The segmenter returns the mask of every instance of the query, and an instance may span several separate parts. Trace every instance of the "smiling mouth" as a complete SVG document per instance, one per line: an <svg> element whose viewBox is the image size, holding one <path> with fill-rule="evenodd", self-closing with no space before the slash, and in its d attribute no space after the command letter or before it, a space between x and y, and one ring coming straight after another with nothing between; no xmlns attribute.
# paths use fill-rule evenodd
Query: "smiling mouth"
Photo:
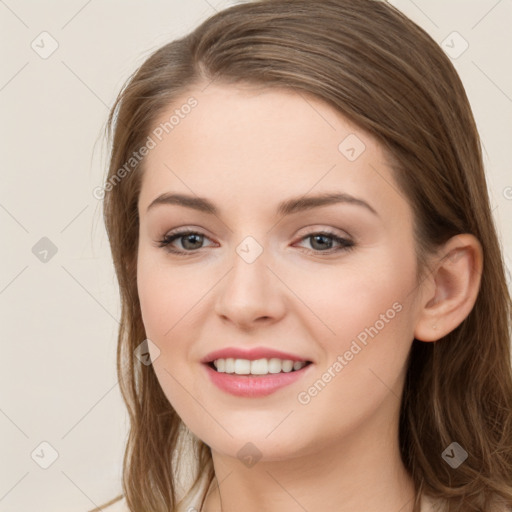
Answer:
<svg viewBox="0 0 512 512"><path fill-rule="evenodd" d="M297 361L275 358L264 358L255 360L228 358L221 358L207 363L209 367L219 373L224 373L239 376L262 376L283 373L290 373L298 371L311 364L311 361Z"/></svg>

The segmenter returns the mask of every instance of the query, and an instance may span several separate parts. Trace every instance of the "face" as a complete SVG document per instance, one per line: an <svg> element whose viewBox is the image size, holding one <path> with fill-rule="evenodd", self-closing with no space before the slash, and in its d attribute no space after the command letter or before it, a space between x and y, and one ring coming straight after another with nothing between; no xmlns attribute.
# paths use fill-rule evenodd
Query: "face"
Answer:
<svg viewBox="0 0 512 512"><path fill-rule="evenodd" d="M198 103L169 130L146 156L138 206L140 218L137 280L143 320L157 377L166 396L190 430L212 448L215 453L240 457L244 450L255 450L262 458L277 460L314 452L373 429L373 435L396 418L408 354L414 335L418 293L412 211L394 180L381 145L322 101L289 91L210 85L203 92L198 87L179 99L162 116L156 126L167 121L192 95ZM173 193L189 198L180 202Z"/></svg>

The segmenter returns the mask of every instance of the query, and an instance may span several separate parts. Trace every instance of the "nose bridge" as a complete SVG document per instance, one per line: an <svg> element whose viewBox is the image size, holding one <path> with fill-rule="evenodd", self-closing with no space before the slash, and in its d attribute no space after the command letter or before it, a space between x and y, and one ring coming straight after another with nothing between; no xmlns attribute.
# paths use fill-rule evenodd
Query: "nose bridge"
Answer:
<svg viewBox="0 0 512 512"><path fill-rule="evenodd" d="M264 294L269 291L268 276L269 271L266 265L268 259L267 250L253 236L249 235L244 238L235 248L235 253L232 258L233 268L228 278L225 292L233 298L243 301L248 305L261 299Z"/></svg>
<svg viewBox="0 0 512 512"><path fill-rule="evenodd" d="M235 253L231 256L232 268L225 280L216 303L216 309L217 313L239 324L249 323L262 317L278 317L282 312L282 302L279 297L279 283L267 266L269 260L267 251L259 241L253 236L246 236L235 248Z"/></svg>

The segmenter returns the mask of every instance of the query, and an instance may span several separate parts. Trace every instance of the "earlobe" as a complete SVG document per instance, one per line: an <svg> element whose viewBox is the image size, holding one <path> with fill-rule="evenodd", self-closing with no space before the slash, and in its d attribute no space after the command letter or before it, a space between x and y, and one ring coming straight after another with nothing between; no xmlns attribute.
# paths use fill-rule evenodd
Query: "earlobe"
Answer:
<svg viewBox="0 0 512 512"><path fill-rule="evenodd" d="M470 313L476 301L480 287L481 277L483 266L483 253L481 245L477 238L469 234L463 234L455 236L448 240L436 256L434 269L428 277L422 282L423 295L413 337L419 340L427 342L439 340L458 327Z"/></svg>

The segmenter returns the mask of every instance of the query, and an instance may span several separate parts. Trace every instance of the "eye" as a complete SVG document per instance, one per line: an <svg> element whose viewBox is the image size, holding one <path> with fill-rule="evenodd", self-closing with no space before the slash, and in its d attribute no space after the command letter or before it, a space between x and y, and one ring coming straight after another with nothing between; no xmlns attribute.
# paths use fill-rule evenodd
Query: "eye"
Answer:
<svg viewBox="0 0 512 512"><path fill-rule="evenodd" d="M326 231L311 233L301 238L301 240L310 240L313 250L308 250L307 253L324 253L331 254L336 252L347 251L354 248L354 242L348 239L341 237L334 233L327 230ZM338 248L333 247L333 243L338 244Z"/></svg>
<svg viewBox="0 0 512 512"><path fill-rule="evenodd" d="M190 230L180 230L182 231L173 232L166 234L158 243L158 247L163 248L170 253L182 255L191 254L202 248L202 244L207 237L202 233ZM300 239L301 241L309 239L312 243L313 250L307 250L307 252L317 254L322 253L331 254L335 252L347 251L351 249L355 246L354 242L348 239L339 236L332 232L326 230L319 232L314 232L304 236ZM181 249L171 246L177 239L181 242ZM333 247L333 243L338 244L338 247Z"/></svg>
<svg viewBox="0 0 512 512"><path fill-rule="evenodd" d="M179 254L186 254L197 250L201 248L200 246L203 240L207 237L201 233L189 230L183 230L176 232L167 234L158 242L158 246L165 249L169 252ZM180 240L182 247L186 250L172 248L171 244L176 240Z"/></svg>

